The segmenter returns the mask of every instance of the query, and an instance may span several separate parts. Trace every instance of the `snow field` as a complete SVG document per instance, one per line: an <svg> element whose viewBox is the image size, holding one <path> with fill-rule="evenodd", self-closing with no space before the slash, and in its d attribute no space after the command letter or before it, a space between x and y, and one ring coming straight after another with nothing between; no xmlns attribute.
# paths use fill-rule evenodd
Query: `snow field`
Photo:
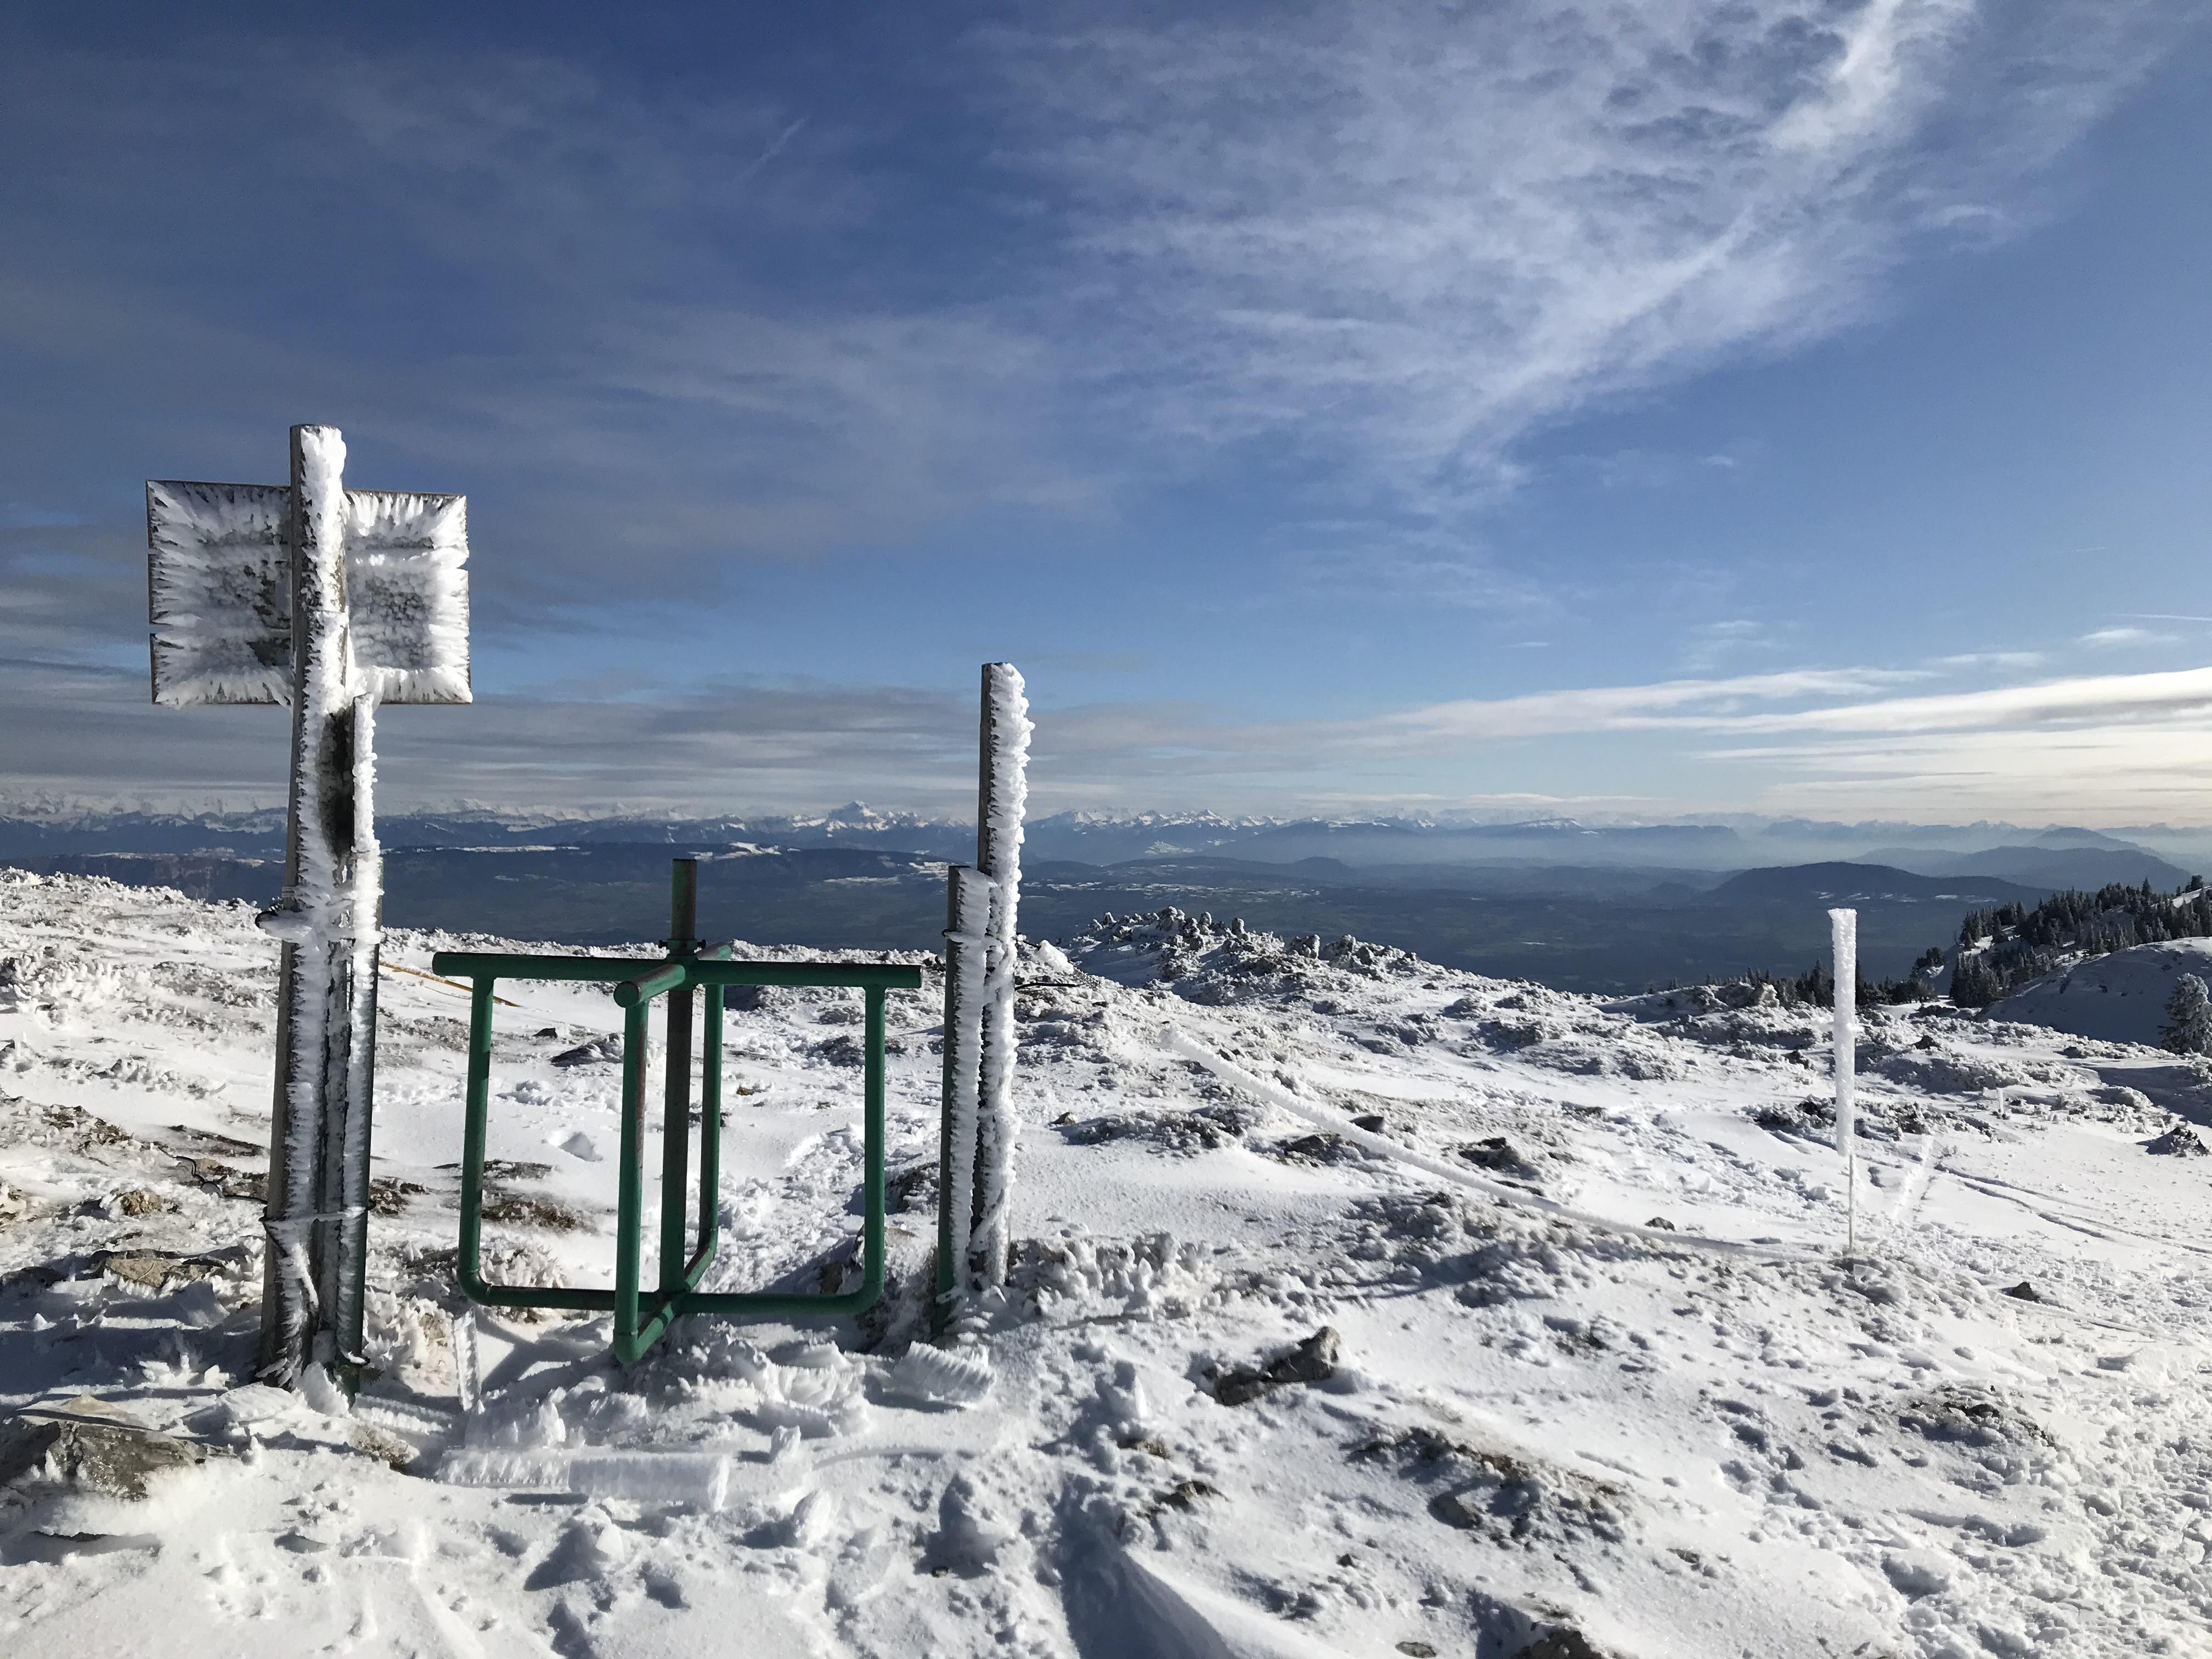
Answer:
<svg viewBox="0 0 2212 1659"><path fill-rule="evenodd" d="M340 1413L251 1382L275 951L247 913L94 880L0 876L0 1407L96 1395L210 1449L210 1462L149 1500L88 1517L30 1486L0 1501L0 1640L10 1652L595 1654L863 1652L1131 1656L1571 1653L1563 1630L1610 1656L2203 1654L2212 1611L2207 1164L2145 1150L2173 1115L2212 1122L2212 1074L2172 1055L1998 1022L1863 1010L1858 1036L1859 1258L1838 1260L1844 1206L1822 1016L1684 991L1607 1003L1438 969L1397 952L1146 917L1024 953L1018 1006L1023 1150L1008 1286L979 1304L981 1340L949 1352L909 1346L934 1219L935 989L891 1000L895 1298L859 1327L689 1327L626 1377L607 1364L605 1322L468 1314L450 1290L465 996L411 973L383 975L370 1340L383 1375ZM857 1000L768 992L729 1018L721 1284L829 1285L858 1226ZM501 1273L595 1284L610 1271L615 1066L589 1050L619 1024L611 999L582 987L503 986L491 1144L504 1215L486 1231ZM1226 1406L1217 1397L1326 1327L1334 1367ZM449 939L392 934L386 963L421 969Z"/></svg>

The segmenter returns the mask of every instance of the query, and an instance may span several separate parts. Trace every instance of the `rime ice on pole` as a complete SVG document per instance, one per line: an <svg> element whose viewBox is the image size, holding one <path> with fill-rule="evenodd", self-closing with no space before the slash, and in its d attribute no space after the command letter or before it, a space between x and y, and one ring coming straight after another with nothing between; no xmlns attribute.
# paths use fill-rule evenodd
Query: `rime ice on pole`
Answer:
<svg viewBox="0 0 2212 1659"><path fill-rule="evenodd" d="M1856 1249L1856 1170L1854 1091L1856 910L1837 908L1827 912L1832 924L1834 988L1833 1043L1836 1108L1835 1112L1838 1148L1844 1159L1847 1199L1847 1248Z"/></svg>
<svg viewBox="0 0 2212 1659"><path fill-rule="evenodd" d="M981 872L965 866L952 866L947 932L947 1015L944 1036L946 1139L941 1201L945 1212L943 1242L948 1263L963 1264L970 1259L982 1072L982 1022L991 908L991 884Z"/></svg>
<svg viewBox="0 0 2212 1659"><path fill-rule="evenodd" d="M978 1215L970 1249L984 1285L1004 1283L1010 1243L1008 1210L1017 1123L1012 1103L1012 1082L1016 1057L1015 986L1021 853L1026 800L1026 763L1032 732L1023 678L1012 664L996 663L986 666L984 729L991 749L987 757L982 814L983 873L991 882L988 941L983 955L981 1073L977 1132Z"/></svg>
<svg viewBox="0 0 2212 1659"><path fill-rule="evenodd" d="M285 892L260 923L285 945L280 973L277 1077L265 1228L269 1241L260 1370L270 1380L292 1384L313 1364L347 1375L361 1357L382 863L374 830L374 720L378 702L469 702L466 501L459 495L347 490L344 442L335 427L295 426L289 486L148 481L152 700L171 708L224 703L289 703L294 720Z"/></svg>
<svg viewBox="0 0 2212 1659"><path fill-rule="evenodd" d="M1026 799L1026 763L1031 732L1023 679L1011 664L992 663L982 667L977 866L951 868L948 904L938 1292L939 1319L951 1316L968 1294L1004 1282L1009 1255L1009 1200L1017 1127L1010 1097L1016 1056L1015 994L1021 851Z"/></svg>

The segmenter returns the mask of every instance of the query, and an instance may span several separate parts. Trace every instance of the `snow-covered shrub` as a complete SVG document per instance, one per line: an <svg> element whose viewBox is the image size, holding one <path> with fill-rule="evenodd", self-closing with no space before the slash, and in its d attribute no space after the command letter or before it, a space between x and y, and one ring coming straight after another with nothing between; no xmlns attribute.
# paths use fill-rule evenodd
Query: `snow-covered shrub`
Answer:
<svg viewBox="0 0 2212 1659"><path fill-rule="evenodd" d="M2178 977L2166 1008L2166 1023L2161 1033L2161 1046L2172 1052L2185 1054L2212 1054L2212 997L2203 977L2185 973Z"/></svg>

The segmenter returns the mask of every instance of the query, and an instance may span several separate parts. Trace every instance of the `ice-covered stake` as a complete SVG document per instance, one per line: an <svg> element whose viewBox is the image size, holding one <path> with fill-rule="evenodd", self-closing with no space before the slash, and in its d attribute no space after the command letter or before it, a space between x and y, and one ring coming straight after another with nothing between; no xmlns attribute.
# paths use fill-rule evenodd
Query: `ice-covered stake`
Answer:
<svg viewBox="0 0 2212 1659"><path fill-rule="evenodd" d="M147 483L153 698L159 704L289 703L293 718L285 891L260 924L282 943L276 1087L271 1123L261 1375L289 1385L309 1373L349 1378L361 1357L381 890L381 856L374 834L374 726L377 702L468 702L465 500L457 495L346 490L343 438L335 427L294 427L289 487L154 481Z"/></svg>
<svg viewBox="0 0 2212 1659"><path fill-rule="evenodd" d="M1856 914L1854 908L1831 908L1834 990L1833 1037L1835 1113L1838 1146L1844 1161L1847 1206L1847 1249L1856 1249L1856 1170L1854 1091Z"/></svg>
<svg viewBox="0 0 2212 1659"><path fill-rule="evenodd" d="M1031 731L1022 677L1011 664L994 663L982 667L977 866L949 871L938 1291L941 1314L971 1291L1004 1282L1009 1250L1009 1207L1016 1127L1011 1097L1017 1044L1014 1012L1021 848L1026 797L1026 762Z"/></svg>
<svg viewBox="0 0 2212 1659"><path fill-rule="evenodd" d="M1010 1245L1009 1208L1017 1121L1011 1100L1017 1044L1015 1010L1020 863L1026 799L1026 766L1031 732L1024 678L1011 663L985 665L982 742L986 764L980 793L979 866L991 884L988 936L984 953L977 1146L978 1214L969 1251L984 1285L1004 1283Z"/></svg>

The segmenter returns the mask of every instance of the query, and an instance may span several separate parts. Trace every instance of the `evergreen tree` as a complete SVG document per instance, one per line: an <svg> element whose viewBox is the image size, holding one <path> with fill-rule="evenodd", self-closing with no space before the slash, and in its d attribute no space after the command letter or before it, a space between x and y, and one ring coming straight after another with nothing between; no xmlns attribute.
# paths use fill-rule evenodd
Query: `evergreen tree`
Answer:
<svg viewBox="0 0 2212 1659"><path fill-rule="evenodd" d="M2193 974L2179 975L2166 1007L2166 1023L2161 1036L2162 1046L2170 1051L2185 1054L2212 1054L2212 996L2203 979Z"/></svg>

